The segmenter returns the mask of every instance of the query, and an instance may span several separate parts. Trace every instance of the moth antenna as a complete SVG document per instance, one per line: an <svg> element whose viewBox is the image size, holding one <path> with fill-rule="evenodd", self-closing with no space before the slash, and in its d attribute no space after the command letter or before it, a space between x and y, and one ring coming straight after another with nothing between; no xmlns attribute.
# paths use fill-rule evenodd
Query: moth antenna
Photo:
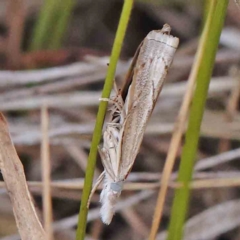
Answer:
<svg viewBox="0 0 240 240"><path fill-rule="evenodd" d="M100 175L96 181L96 182L93 188L92 189L91 193L90 193L87 205L88 209L89 208L91 200L91 199L93 195L97 189L98 187L101 183L102 182L105 175L105 171L103 171Z"/></svg>

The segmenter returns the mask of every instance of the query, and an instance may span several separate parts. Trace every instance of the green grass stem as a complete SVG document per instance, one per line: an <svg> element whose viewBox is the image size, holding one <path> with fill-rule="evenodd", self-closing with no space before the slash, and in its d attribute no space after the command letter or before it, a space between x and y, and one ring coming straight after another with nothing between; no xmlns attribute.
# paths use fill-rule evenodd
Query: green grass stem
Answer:
<svg viewBox="0 0 240 240"><path fill-rule="evenodd" d="M50 49L59 49L61 46L63 41L64 35L66 31L71 15L71 14L76 2L76 0L65 0L63 1L59 1L58 11L58 15L56 23L55 23L51 38L49 42L48 47Z"/></svg>
<svg viewBox="0 0 240 240"><path fill-rule="evenodd" d="M57 8L56 1L57 0L45 0L40 11L37 21L34 28L33 33L32 41L30 44L30 50L32 51L41 49L45 47L50 38L51 34L51 26L53 25L55 8L56 9Z"/></svg>
<svg viewBox="0 0 240 240"><path fill-rule="evenodd" d="M178 178L178 182L183 183L183 187L176 190L173 203L167 240L182 240L184 223L186 218L189 202L190 193L189 184L191 182L193 170L198 144L200 128L204 110L210 79L211 77L220 36L224 21L228 4L228 0L208 0L211 2L209 8L208 15L204 27L200 41L195 61L192 72L196 78L196 87L195 92L190 110L189 121L182 154Z"/></svg>
<svg viewBox="0 0 240 240"><path fill-rule="evenodd" d="M55 0L45 0L40 12L39 16L36 22L33 32L32 42L30 44L30 50L33 51L43 49L56 49L61 47L62 42L73 8L76 0L67 0L63 1Z"/></svg>
<svg viewBox="0 0 240 240"><path fill-rule="evenodd" d="M93 135L88 161L85 177L84 186L81 201L76 239L77 240L84 240L86 228L88 208L87 207L88 198L91 191L96 160L98 149L98 145L101 139L102 132L102 128L107 107L107 102L101 101L99 107L97 115L96 122L94 130ZM133 5L133 0L125 0L124 3L116 35L111 54L109 67L108 69L106 78L102 93L102 98L109 98L113 86L113 82L116 69L117 61L118 61L122 45L125 34Z"/></svg>

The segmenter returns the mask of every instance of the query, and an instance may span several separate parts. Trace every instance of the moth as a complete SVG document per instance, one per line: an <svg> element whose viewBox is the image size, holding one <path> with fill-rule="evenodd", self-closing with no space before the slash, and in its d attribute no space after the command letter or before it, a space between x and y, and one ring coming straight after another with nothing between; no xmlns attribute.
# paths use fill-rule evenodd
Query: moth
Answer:
<svg viewBox="0 0 240 240"><path fill-rule="evenodd" d="M91 196L104 178L104 185L100 197L100 201L102 205L100 212L102 220L105 224L110 224L115 211L114 208L123 188L123 184L128 175L131 170L137 155L139 151L147 123L153 110L164 83L168 71L179 43L179 39L170 35L171 27L166 23L161 30L155 30L150 32L141 43L136 52L129 70L127 74L125 83L113 101L113 105L111 111L110 121L106 125L103 135L103 145L99 150L100 155L104 169L103 173L99 177L92 191Z"/></svg>

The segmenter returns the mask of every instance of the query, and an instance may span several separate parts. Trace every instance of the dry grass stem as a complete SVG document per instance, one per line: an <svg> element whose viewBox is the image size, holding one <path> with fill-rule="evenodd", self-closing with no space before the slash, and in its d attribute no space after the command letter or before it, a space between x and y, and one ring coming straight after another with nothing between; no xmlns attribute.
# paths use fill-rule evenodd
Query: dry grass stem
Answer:
<svg viewBox="0 0 240 240"><path fill-rule="evenodd" d="M121 200L117 203L116 208L116 212L118 212L124 209L131 207L131 206L136 204L141 201L147 199L153 195L154 193L153 191L147 190L146 191L142 191L124 200ZM68 229L76 226L78 217L78 215L74 215L60 220L54 223L53 226L53 227L55 231L59 229L64 230L64 229ZM99 208L97 208L93 210L89 210L87 222L88 220L88 222L98 219L100 215L99 210ZM9 240L19 240L19 236L17 235L12 235L14 236L9 236ZM2 239L0 238L0 240L4 240Z"/></svg>
<svg viewBox="0 0 240 240"><path fill-rule="evenodd" d="M53 240L52 218L52 208L51 187L51 165L50 158L49 139L48 135L49 123L49 117L48 110L46 105L44 105L41 110L42 135L41 154L42 171L43 191L43 210L44 222L44 226L46 233L46 240Z"/></svg>
<svg viewBox="0 0 240 240"><path fill-rule="evenodd" d="M146 237L149 231L148 227L147 226L143 221L139 215L133 210L133 208L122 209L121 213L125 218L126 220L129 224L133 230L136 235L137 233L138 238L140 238L141 239Z"/></svg>
<svg viewBox="0 0 240 240"><path fill-rule="evenodd" d="M15 98L15 93L14 91L9 98L8 94L10 93L6 93L5 96L0 97L0 110L4 111L15 110L27 110L40 109L42 105L46 102L49 107L61 108L76 107L80 106L85 107L97 106L99 103L99 99L101 95L101 92L94 91L83 91L81 92L74 92L61 94L49 95L42 95L33 97L26 97L20 96L19 98ZM209 96L217 96L229 91L238 84L230 77L219 77L217 78L213 78L210 87L209 92ZM180 83L170 84L166 85L162 91L160 99L172 97L182 97L185 92L187 83L185 81Z"/></svg>
<svg viewBox="0 0 240 240"><path fill-rule="evenodd" d="M200 172L194 174L194 179L191 184L191 188L195 189L196 188L206 188L207 183L209 188L214 187L212 188L219 187L224 187L228 186L231 187L238 186L239 182L240 172L238 171L219 171L217 172ZM78 190L82 190L83 184L84 179L67 179L69 180L56 181L52 181L50 184L52 191L61 190L66 190L70 191L71 190L75 191ZM147 182L126 182L124 189L126 191L135 191L145 189L154 189L160 186L162 184L159 180L159 174L158 178L154 176L151 180L155 182L145 183ZM31 191L35 194L41 195L41 190L43 186L43 182L28 181L28 185ZM168 186L171 188L177 188L182 186L175 181L176 177L175 173L171 175L171 181L169 181ZM4 182L0 182L0 188L4 188ZM96 189L100 190L103 189L101 185ZM217 181L217 184L213 183L213 181ZM142 179L143 178L139 178L139 181Z"/></svg>
<svg viewBox="0 0 240 240"><path fill-rule="evenodd" d="M73 63L69 65L59 67L55 67L47 69L38 70L16 71L1 71L0 74L0 88L7 87L19 86L31 83L41 83L48 82L62 78L76 77L77 76L87 74L93 72L91 71L96 71L96 69L100 69L104 67L107 64L101 65L102 64L95 65L97 64L91 64L83 62L76 62L78 63Z"/></svg>

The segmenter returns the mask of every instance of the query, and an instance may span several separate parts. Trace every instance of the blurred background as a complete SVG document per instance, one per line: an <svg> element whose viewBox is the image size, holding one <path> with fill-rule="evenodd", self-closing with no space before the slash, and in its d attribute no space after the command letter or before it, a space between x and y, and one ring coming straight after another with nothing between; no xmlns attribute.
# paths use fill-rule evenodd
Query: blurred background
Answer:
<svg viewBox="0 0 240 240"><path fill-rule="evenodd" d="M123 1L117 0L67 0L63 1L53 0L0 0L0 109L7 118L13 142L24 167L30 190L33 195L40 216L42 216L42 173L40 149L43 134L41 130L41 107L47 104L49 112L49 123L52 199L55 239L74 240L86 164L100 96L107 68L109 57L122 7ZM99 191L93 196L87 231L87 239L112 239L116 240L129 239L146 239L149 233L156 201L159 178L163 168L177 114L185 91L187 79L193 63L206 10L206 1L174 0L136 0L128 28L116 74L116 82L120 88L136 48L148 32L154 29L161 29L164 23L168 23L172 28L171 34L180 38L180 45L170 71L164 88L149 123L141 149L122 195L119 208L110 226L104 226L99 219ZM198 157L203 163L196 172L195 179L240 177L239 161L240 157L239 145L240 135L239 95L240 91L239 74L240 46L240 10L233 0L229 4L227 15L217 55L202 126ZM196 217L185 239L194 239L235 240L240 239L240 221L237 217L240 213L240 201L233 206L224 205L232 200L239 201L240 193L238 187L213 188L193 190L191 204L189 208L189 219ZM0 240L8 240L19 239L10 201L3 184L1 182L0 197ZM172 188L168 194L162 223L159 233L167 229L173 195ZM95 177L103 170L99 157ZM215 155L216 159L210 166L204 163L209 163L209 157ZM177 170L181 149L179 149L175 170ZM222 158L217 158L220 153L230 154ZM233 149L239 150L232 154Z"/></svg>

